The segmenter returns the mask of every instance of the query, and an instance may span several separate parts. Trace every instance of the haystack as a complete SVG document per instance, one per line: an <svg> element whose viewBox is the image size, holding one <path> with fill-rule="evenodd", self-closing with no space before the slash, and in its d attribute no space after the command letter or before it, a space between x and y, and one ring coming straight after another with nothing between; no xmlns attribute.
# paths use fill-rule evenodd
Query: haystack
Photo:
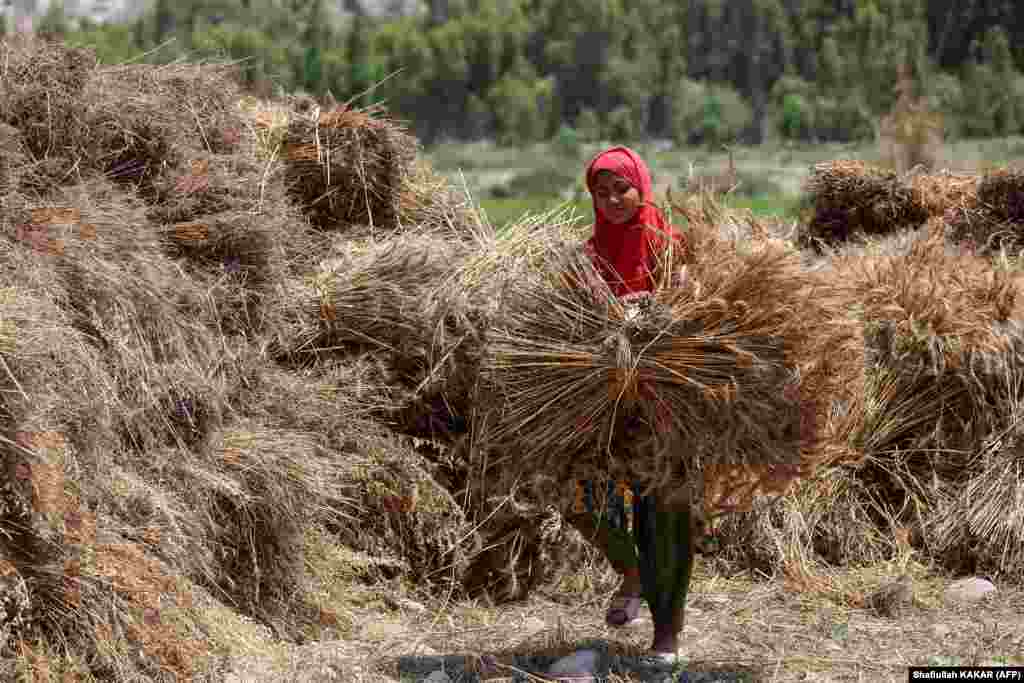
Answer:
<svg viewBox="0 0 1024 683"><path fill-rule="evenodd" d="M1020 347L1013 322L1021 316L1020 276L995 267L986 259L949 250L940 233L912 242L908 249L890 254L838 255L828 276L845 312L862 322L865 332L863 396L849 405L845 427L828 438L841 439L849 455L827 470L822 484L802 488L776 512L763 511L725 521L724 536L734 538L733 551L747 556L752 548L781 562L794 556L860 565L894 557L897 535L906 534L908 543L942 565L958 571L983 565L1007 572L1015 572L1022 529L1014 517L995 518L988 507L1013 510L1013 438L1018 408ZM829 506L835 514L814 510L822 486L847 499L846 505ZM996 501L992 487L984 500L963 494L967 485L975 495L997 479L1005 488ZM753 529L775 540L770 544L752 542ZM822 539L843 550L837 556Z"/></svg>
<svg viewBox="0 0 1024 683"><path fill-rule="evenodd" d="M945 216L951 240L968 244L983 254L991 254L1002 250L1017 251L1024 247L1024 170L1009 168L989 173L980 178L977 188L977 197Z"/></svg>
<svg viewBox="0 0 1024 683"><path fill-rule="evenodd" d="M161 170L165 163L181 163L184 150L203 151L213 154L227 154L240 151L247 138L245 122L237 105L240 95L234 69L226 64L176 64L152 65L141 64L100 68L95 72L82 92L83 123L90 137L75 142L83 143L90 163L116 179L145 187Z"/></svg>
<svg viewBox="0 0 1024 683"><path fill-rule="evenodd" d="M756 474L761 490L780 491L809 468L817 457L814 397L803 391L801 371L812 366L825 312L812 303L813 282L800 270L799 257L778 240L763 239L744 246L721 239L716 226L694 222L687 227L693 253L675 256L671 268L687 261L687 284L677 289L660 288L651 301L634 312L612 295L580 249L553 248L535 258L535 270L507 284L509 295L488 334L482 370L486 404L492 406L480 438L486 445L486 469L473 474L504 492L517 477L531 485L539 472L556 483L580 477L622 476L669 493L687 491L695 501L703 500L705 479L741 470Z"/></svg>
<svg viewBox="0 0 1024 683"><path fill-rule="evenodd" d="M921 199L900 176L893 172L874 168L860 161L832 161L815 165L806 186L806 202L810 215L798 238L799 246L813 248L848 241L859 234L878 235L921 224L930 216Z"/></svg>
<svg viewBox="0 0 1024 683"><path fill-rule="evenodd" d="M82 95L96 68L96 56L89 50L69 47L59 44L24 36L17 36L0 41L0 53L4 66L0 81L0 120L21 131L27 152L33 160L65 156L64 152L70 144L78 141Z"/></svg>
<svg viewBox="0 0 1024 683"><path fill-rule="evenodd" d="M459 243L426 235L401 237L383 242L340 242L333 258L323 262L318 273L301 286L298 313L286 347L292 356L308 358L343 355L370 348L386 354L404 384L418 395L452 394L456 402L464 402L474 379L472 367L484 328L472 292L456 286L455 271L470 251Z"/></svg>
<svg viewBox="0 0 1024 683"><path fill-rule="evenodd" d="M435 467L416 452L409 440L388 435L366 424L361 433L352 428L345 449L345 484L352 489L358 510L335 529L339 540L348 547L380 557L390 558L405 568L405 575L416 582L441 584L461 581L467 565L467 558L479 541L460 502L436 478Z"/></svg>
<svg viewBox="0 0 1024 683"><path fill-rule="evenodd" d="M287 183L293 196L301 205L314 225L323 230L344 230L350 226L369 225L375 230L390 232L396 229L404 178L417 154L418 142L396 123L383 115L379 109L358 110L340 107L329 111L314 110L308 115L294 114L290 118L281 153L288 167Z"/></svg>
<svg viewBox="0 0 1024 683"><path fill-rule="evenodd" d="M147 217L158 226L163 239L165 252L180 261L185 271L203 285L217 305L216 323L225 334L261 334L275 319L276 290L288 277L309 271L315 264L320 252L307 221L285 196L278 165L261 163L246 155L216 155L197 152L190 154L185 168L167 167L154 181Z"/></svg>

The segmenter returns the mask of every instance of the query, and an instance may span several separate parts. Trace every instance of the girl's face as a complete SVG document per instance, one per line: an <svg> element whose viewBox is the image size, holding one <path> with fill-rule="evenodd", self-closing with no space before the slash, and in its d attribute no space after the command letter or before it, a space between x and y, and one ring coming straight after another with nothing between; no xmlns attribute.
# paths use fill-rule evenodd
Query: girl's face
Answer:
<svg viewBox="0 0 1024 683"><path fill-rule="evenodd" d="M639 210L641 206L641 197L638 189L634 187L625 179L607 170L598 173L594 181L592 193L597 209L612 223L618 225L630 222Z"/></svg>

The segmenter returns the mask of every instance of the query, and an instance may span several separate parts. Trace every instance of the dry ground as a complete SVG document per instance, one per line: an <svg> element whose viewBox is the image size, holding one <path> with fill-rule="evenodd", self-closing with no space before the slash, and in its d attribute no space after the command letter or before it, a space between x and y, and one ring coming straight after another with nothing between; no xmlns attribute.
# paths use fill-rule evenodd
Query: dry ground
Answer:
<svg viewBox="0 0 1024 683"><path fill-rule="evenodd" d="M886 617L868 609L851 607L863 593L881 584L890 568L837 575L811 589L799 590L781 579L721 578L700 566L692 588L685 631L686 677L680 681L905 681L910 665L1024 665L1024 590L1002 585L996 597L982 604L968 606L944 605L941 592L950 580L928 575L922 567L914 572L914 602L899 617ZM432 671L445 668L452 681L544 681L538 674L557 656L588 646L600 651L608 682L662 681L667 674L644 668L639 655L652 633L647 612L638 624L617 632L603 625L604 596L592 595L566 605L538 595L521 604L492 607L470 604L448 604L437 598L412 602L385 600L355 616L356 627L348 639L279 650L274 656L244 658L233 663L228 682L283 680L311 681L422 681ZM494 655L501 673L481 678L474 672L481 656Z"/></svg>

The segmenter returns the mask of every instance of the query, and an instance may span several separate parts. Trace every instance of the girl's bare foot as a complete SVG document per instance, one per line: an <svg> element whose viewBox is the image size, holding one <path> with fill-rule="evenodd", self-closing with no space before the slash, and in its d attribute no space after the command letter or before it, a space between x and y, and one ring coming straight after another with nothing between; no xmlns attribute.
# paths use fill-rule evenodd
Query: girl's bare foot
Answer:
<svg viewBox="0 0 1024 683"><path fill-rule="evenodd" d="M641 603L641 588L639 574L639 570L633 569L625 571L622 585L612 600L606 614L606 623L613 627L622 627L635 620L638 616Z"/></svg>
<svg viewBox="0 0 1024 683"><path fill-rule="evenodd" d="M678 657L678 652L680 644L678 634L675 628L660 627L656 624L653 644L651 648L651 654L662 659L674 659Z"/></svg>

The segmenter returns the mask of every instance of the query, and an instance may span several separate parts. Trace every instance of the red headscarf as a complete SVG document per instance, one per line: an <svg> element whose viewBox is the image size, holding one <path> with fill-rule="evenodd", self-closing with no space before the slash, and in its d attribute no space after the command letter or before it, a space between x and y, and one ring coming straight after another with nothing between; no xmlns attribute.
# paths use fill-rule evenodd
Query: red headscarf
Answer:
<svg viewBox="0 0 1024 683"><path fill-rule="evenodd" d="M593 185L598 172L607 170L623 178L639 191L642 205L632 220L626 224L616 225L607 220L594 203L595 220L594 233L585 245L596 265L617 296L654 289L652 270L654 254L668 244L669 237L683 245L682 236L669 224L653 204L653 191L650 173L644 161L633 150L618 145L609 149L596 156L588 166L586 176L587 187L593 194Z"/></svg>

